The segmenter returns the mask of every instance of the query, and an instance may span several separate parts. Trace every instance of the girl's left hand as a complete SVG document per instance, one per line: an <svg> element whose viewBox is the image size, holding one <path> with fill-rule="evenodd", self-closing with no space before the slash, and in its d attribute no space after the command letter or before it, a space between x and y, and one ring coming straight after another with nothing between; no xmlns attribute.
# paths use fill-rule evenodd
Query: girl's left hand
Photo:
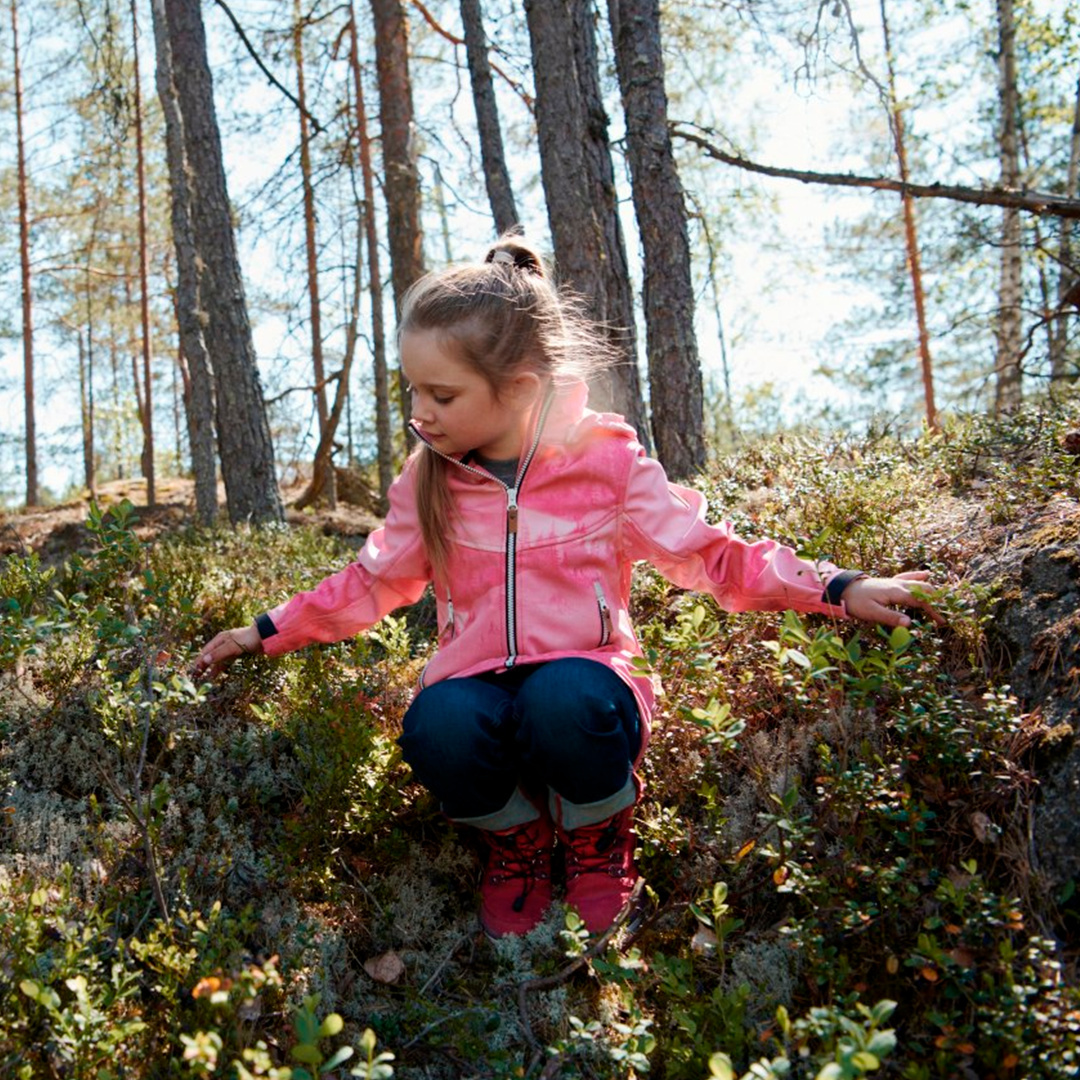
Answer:
<svg viewBox="0 0 1080 1080"><path fill-rule="evenodd" d="M926 612L935 624L942 625L945 620L932 606L917 584L927 581L931 574L927 571L908 571L889 578L866 577L854 580L844 590L841 598L848 615L854 618L892 627L910 625L911 618L894 607L917 608Z"/></svg>

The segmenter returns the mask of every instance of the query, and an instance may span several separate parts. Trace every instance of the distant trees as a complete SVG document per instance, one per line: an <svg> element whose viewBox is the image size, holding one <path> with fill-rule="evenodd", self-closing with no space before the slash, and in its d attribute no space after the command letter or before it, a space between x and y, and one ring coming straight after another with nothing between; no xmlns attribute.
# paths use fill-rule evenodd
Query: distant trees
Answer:
<svg viewBox="0 0 1080 1080"><path fill-rule="evenodd" d="M787 5L768 0L750 6L627 0L313 0L244 5L148 0L155 31L157 99L143 99L135 21L145 4L57 0L49 35L18 36L44 9L8 0L7 184L20 232L0 236L23 297L10 296L8 330L21 338L23 429L3 444L19 446L28 502L40 498L39 460L78 456L83 484L144 473L151 500L160 474L180 463L194 475L199 520L214 521L220 467L232 520L279 520L279 475L308 481L296 505L332 498L336 464L370 465L385 493L406 449L407 398L392 366L394 315L405 289L432 264L479 256L487 237L519 225L551 247L559 277L584 295L626 360L593 390L595 404L625 413L674 476L692 476L706 458L705 432L738 428L728 377L751 325L739 302L747 265L782 247L759 175L896 194L859 203L829 233L829 253L857 286L817 364L851 389L829 402L830 417L895 407L909 420L965 404L1009 409L1046 384L1066 393L1080 371L1075 228L1070 217L1080 195L1080 28L1064 14L1014 0L995 0L996 22L980 21L968 5ZM756 160L751 120L768 129L766 111L731 106L759 65L798 48L789 73L802 82L842 80L859 109L824 162ZM827 257L796 251L768 282L790 341L805 336L789 324L786 307ZM919 48L944 28L966 61L947 70ZM708 401L702 369L719 346L725 369L724 403ZM53 406L54 389L70 387L78 419ZM207 59L201 13L221 27ZM27 43L33 65L48 48L56 51L26 82ZM752 37L763 47L750 61L733 55ZM30 126L23 86L32 86Z"/></svg>

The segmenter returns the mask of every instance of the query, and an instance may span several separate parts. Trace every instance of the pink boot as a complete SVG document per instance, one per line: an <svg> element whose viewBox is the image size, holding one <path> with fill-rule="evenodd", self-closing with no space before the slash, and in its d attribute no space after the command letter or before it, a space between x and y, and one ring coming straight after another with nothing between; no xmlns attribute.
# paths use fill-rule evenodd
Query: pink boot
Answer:
<svg viewBox="0 0 1080 1080"><path fill-rule="evenodd" d="M566 902L576 909L590 933L601 934L609 928L630 899L639 878L633 859L634 837L632 826L633 806L629 806L603 821L566 832L560 829L559 837L566 849Z"/></svg>
<svg viewBox="0 0 1080 1080"><path fill-rule="evenodd" d="M551 864L554 835L553 826L545 814L534 821L500 831L480 830L489 850L481 891L480 921L489 938L498 938L508 934L523 934L534 928L542 919L552 901Z"/></svg>

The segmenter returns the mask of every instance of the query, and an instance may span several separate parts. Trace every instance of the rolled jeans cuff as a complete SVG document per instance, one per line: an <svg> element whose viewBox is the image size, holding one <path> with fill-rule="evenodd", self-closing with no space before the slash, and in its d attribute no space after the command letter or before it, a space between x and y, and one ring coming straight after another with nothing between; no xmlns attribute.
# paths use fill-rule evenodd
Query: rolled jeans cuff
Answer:
<svg viewBox="0 0 1080 1080"><path fill-rule="evenodd" d="M503 831L533 822L540 817L540 810L527 797L519 787L515 789L506 805L501 809L491 813L475 817L461 817L451 818L455 823L467 825L489 831Z"/></svg>
<svg viewBox="0 0 1080 1080"><path fill-rule="evenodd" d="M638 795L638 789L632 772L622 787L612 795L594 802L583 804L570 803L549 787L549 808L553 819L563 830L567 832L604 821L635 803Z"/></svg>

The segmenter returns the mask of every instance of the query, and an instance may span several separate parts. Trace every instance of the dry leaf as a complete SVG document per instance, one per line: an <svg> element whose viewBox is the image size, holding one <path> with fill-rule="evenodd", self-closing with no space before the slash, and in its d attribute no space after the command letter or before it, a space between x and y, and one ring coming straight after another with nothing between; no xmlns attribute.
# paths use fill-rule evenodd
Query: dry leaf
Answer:
<svg viewBox="0 0 1080 1080"><path fill-rule="evenodd" d="M701 954L705 954L710 953L715 950L718 944L718 940L715 933L711 928L703 926L699 926L691 941L691 947L694 952Z"/></svg>
<svg viewBox="0 0 1080 1080"><path fill-rule="evenodd" d="M364 962L364 970L374 981L385 984L394 984L399 981L405 972L405 964L395 952L389 951L379 956L371 958Z"/></svg>
<svg viewBox="0 0 1080 1080"><path fill-rule="evenodd" d="M976 966L976 960L973 952L966 947L960 946L949 951L947 955L957 964L965 969L969 969Z"/></svg>
<svg viewBox="0 0 1080 1080"><path fill-rule="evenodd" d="M979 810L971 814L970 820L976 839L982 844L993 843L997 841L999 831L986 814Z"/></svg>

